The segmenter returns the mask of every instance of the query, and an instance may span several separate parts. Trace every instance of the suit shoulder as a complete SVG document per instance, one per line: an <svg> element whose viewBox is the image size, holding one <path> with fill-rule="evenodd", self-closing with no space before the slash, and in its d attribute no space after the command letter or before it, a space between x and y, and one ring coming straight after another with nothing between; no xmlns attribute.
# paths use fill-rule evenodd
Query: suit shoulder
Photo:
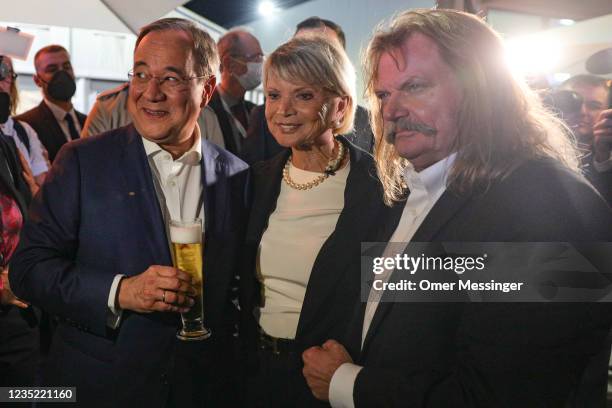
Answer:
<svg viewBox="0 0 612 408"><path fill-rule="evenodd" d="M115 149L129 142L130 140L134 140L132 133L130 130L130 126L120 127L100 134L85 138L80 138L64 145L62 148L73 149L79 151L93 151L94 153L103 154L108 149Z"/></svg>
<svg viewBox="0 0 612 408"><path fill-rule="evenodd" d="M34 119L37 119L40 115L40 108L41 107L37 106L33 108L14 117L14 119L25 122L28 122Z"/></svg>
<svg viewBox="0 0 612 408"><path fill-rule="evenodd" d="M99 101L107 101L112 100L127 94L129 91L129 85L127 82L116 87L102 92L95 98Z"/></svg>
<svg viewBox="0 0 612 408"><path fill-rule="evenodd" d="M202 144L203 149L211 151L221 160L225 163L231 175L241 172L245 171L249 168L248 164L230 152L223 148L204 139L202 139Z"/></svg>

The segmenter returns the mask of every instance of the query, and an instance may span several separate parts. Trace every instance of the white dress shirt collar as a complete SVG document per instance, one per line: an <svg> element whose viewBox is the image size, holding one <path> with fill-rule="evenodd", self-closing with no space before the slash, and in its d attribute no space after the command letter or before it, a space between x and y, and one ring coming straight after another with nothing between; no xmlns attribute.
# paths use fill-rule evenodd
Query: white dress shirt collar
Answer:
<svg viewBox="0 0 612 408"><path fill-rule="evenodd" d="M68 111L65 111L64 109L45 98L44 102L49 108L56 119L59 123L63 122L65 119L66 114L69 113L74 117L75 115L75 111L73 107Z"/></svg>
<svg viewBox="0 0 612 408"><path fill-rule="evenodd" d="M189 150L179 157L176 161L189 165L195 165L201 162L202 156L202 144L199 126L196 123L194 130L195 141ZM143 142L146 153L148 157L152 158L164 150L158 145L158 144L148 140L146 138L142 137Z"/></svg>
<svg viewBox="0 0 612 408"><path fill-rule="evenodd" d="M449 171L455 161L457 153L452 153L452 154L428 167L418 172L414 168L411 164L406 167L404 173L404 179L410 191L419 190L426 190L429 196L435 196L437 192L445 189Z"/></svg>

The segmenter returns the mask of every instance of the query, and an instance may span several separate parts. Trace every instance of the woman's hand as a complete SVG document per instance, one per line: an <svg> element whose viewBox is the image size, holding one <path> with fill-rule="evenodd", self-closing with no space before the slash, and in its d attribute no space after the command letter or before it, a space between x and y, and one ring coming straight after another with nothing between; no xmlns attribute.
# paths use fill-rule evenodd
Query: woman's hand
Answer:
<svg viewBox="0 0 612 408"><path fill-rule="evenodd" d="M26 308L30 306L28 304L18 299L13 293L10 288L10 285L8 277L8 267L5 267L0 274L0 278L2 282L2 289L0 289L0 305L13 305L22 308Z"/></svg>

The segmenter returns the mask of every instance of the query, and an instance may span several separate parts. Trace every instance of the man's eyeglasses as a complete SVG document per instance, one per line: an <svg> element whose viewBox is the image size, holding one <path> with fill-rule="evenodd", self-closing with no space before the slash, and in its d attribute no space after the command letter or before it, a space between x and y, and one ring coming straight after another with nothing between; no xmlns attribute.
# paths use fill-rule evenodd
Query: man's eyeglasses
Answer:
<svg viewBox="0 0 612 408"><path fill-rule="evenodd" d="M15 80L16 80L18 76L8 65L4 63L0 63L0 81L4 81L9 78L14 81Z"/></svg>
<svg viewBox="0 0 612 408"><path fill-rule="evenodd" d="M189 87L189 82L194 79L201 79L208 78L208 76L195 76L184 78L178 75L172 74L168 74L162 77L154 76L146 72L140 71L135 72L131 71L127 74L132 87L137 90L143 90L147 88L150 81L153 79L157 82L161 90L168 93L183 91Z"/></svg>

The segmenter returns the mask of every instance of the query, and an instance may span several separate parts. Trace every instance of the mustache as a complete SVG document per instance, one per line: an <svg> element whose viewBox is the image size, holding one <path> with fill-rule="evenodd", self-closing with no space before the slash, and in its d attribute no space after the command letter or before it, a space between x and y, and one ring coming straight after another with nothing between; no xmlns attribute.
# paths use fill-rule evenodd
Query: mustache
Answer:
<svg viewBox="0 0 612 408"><path fill-rule="evenodd" d="M415 131L420 133L426 136L434 136L437 134L437 130L432 127L419 122L415 122L411 120L406 117L401 117L395 121L386 122L384 125L384 137L387 142L391 144L394 144L397 133L404 130L409 131Z"/></svg>

